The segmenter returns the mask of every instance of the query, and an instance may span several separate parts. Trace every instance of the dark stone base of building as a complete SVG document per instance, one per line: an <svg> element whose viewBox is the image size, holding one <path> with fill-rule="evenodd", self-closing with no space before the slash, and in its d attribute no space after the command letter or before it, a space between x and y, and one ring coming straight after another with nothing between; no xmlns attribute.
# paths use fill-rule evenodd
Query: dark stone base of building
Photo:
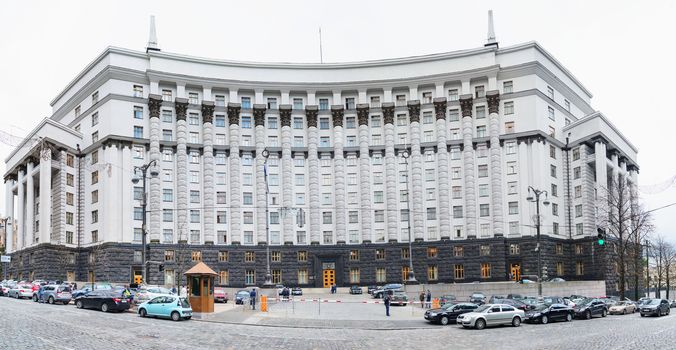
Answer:
<svg viewBox="0 0 676 350"><path fill-rule="evenodd" d="M404 251L409 247L408 243L369 243L356 245L292 245L270 246L271 259L270 268L278 282L287 286L324 287L325 270L333 270L337 286L350 286L350 274L358 269L359 285L381 285L385 283L400 283L404 280L401 268L408 266L409 260ZM415 276L419 283L457 283L481 281L508 281L513 268L517 266L522 277L537 275L537 259L535 237L509 238L496 237L491 239L446 240L413 243L413 261ZM7 276L16 279L39 279L87 281L108 281L121 284L132 283L135 275L142 275L141 244L104 243L94 247L71 248L48 244L42 244L13 253ZM266 273L266 246L165 244L151 243L149 247L148 284L172 284L168 276L179 276L195 264L193 258L202 260L215 271L227 274L228 286L239 287L250 285L263 286ZM607 280L608 295L616 295L616 273L608 262L607 246L599 247L595 239L567 240L542 237L542 265L547 268L548 278L561 277L567 280ZM299 271L307 271L307 283L299 283ZM428 269L436 267L436 279L429 279ZM482 276L482 264L489 264L488 275L485 266ZM562 263L563 271L559 274L556 267ZM377 280L378 269L383 280ZM246 283L247 272L252 283ZM158 271L160 262L165 271ZM459 276L460 265L463 276ZM462 247L461 254L456 247ZM173 284L179 281L174 277Z"/></svg>

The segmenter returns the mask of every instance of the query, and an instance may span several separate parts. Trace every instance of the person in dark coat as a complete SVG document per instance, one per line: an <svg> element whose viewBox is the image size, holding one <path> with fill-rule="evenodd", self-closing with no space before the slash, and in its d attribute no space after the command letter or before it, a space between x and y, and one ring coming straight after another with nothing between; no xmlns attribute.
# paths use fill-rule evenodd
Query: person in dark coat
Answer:
<svg viewBox="0 0 676 350"><path fill-rule="evenodd" d="M256 298L256 290L257 289L253 288L250 293L250 304L252 308L252 310L255 310Z"/></svg>
<svg viewBox="0 0 676 350"><path fill-rule="evenodd" d="M425 306L425 292L423 291L421 291L419 298L421 304L421 308L424 308Z"/></svg>
<svg viewBox="0 0 676 350"><path fill-rule="evenodd" d="M390 317L390 303L391 297L389 293L386 293L384 298L384 302L386 310L386 316Z"/></svg>
<svg viewBox="0 0 676 350"><path fill-rule="evenodd" d="M431 299L432 299L430 290L428 288L426 296L426 306L427 308L431 308Z"/></svg>

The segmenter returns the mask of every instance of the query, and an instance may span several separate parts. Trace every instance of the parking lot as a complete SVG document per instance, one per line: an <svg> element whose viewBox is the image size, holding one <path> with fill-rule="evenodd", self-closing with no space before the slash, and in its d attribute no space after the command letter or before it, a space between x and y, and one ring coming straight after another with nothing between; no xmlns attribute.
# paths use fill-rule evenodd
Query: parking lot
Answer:
<svg viewBox="0 0 676 350"><path fill-rule="evenodd" d="M250 324L237 324L195 320L176 322L161 319L141 318L132 312L120 313L105 313L93 310L78 310L72 305L48 305L1 297L0 302L0 348L47 348L58 349L131 348L158 349L235 349L265 345L273 348L320 349L427 348L451 345L468 349L660 349L673 349L676 342L676 315L642 318L636 314L540 325L525 324L518 328L508 327L491 328L480 331L451 326L431 325L421 319L404 315L412 309L393 307L396 319L384 321L378 319L349 321L346 315L355 314L360 307L380 307L383 312L384 306L376 304L354 304L330 303L322 304L321 318L295 318L281 316L282 304L272 306L278 310L268 315L247 310L241 306L223 305L218 307L227 309L219 314L243 315L244 319L259 322ZM359 325L377 324L385 321L395 325L399 320L411 328L380 330L375 327L368 329L359 329ZM299 328L315 319L315 326L327 325L330 329ZM314 304L308 303L307 311L297 311L309 313ZM340 326L353 324L349 332ZM371 312L363 308L361 316ZM265 324L277 319L279 324Z"/></svg>

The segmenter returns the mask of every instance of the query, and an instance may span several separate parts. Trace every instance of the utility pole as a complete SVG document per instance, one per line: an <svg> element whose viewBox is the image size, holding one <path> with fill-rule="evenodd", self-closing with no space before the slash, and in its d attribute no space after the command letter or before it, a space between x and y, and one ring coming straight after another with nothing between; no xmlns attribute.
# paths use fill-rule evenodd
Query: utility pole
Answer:
<svg viewBox="0 0 676 350"><path fill-rule="evenodd" d="M142 180L142 186L143 196L141 200L142 214L142 279L143 279L142 283L147 284L147 244L147 204L147 187L146 183L148 170L150 169L150 176L155 177L159 175L159 172L156 168L156 160L153 160L148 163L141 166L134 166L134 178L132 178L132 183L136 184ZM137 177L139 172L141 173L141 178Z"/></svg>
<svg viewBox="0 0 676 350"><path fill-rule="evenodd" d="M542 277L541 254L540 237L541 229L540 206L540 197L543 196L542 204L546 206L551 203L546 199L548 194L546 190L542 190L536 189L529 185L528 190L529 194L526 199L531 202L536 202L536 229L537 237L536 235L537 244L536 242L537 260L538 288L538 299L542 298Z"/></svg>

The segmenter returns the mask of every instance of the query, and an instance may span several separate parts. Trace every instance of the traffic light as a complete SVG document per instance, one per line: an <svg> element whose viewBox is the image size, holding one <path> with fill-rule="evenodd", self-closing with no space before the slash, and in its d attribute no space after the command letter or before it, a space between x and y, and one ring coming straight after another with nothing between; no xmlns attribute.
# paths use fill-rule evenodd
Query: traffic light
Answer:
<svg viewBox="0 0 676 350"><path fill-rule="evenodd" d="M542 278L543 280L547 280L548 279L548 275L547 266L543 266L542 269Z"/></svg>
<svg viewBox="0 0 676 350"><path fill-rule="evenodd" d="M606 234L604 230L600 228L597 228L598 235L597 233L598 242L599 246L603 246L605 243L606 238Z"/></svg>
<svg viewBox="0 0 676 350"><path fill-rule="evenodd" d="M164 271L164 264L159 264L159 268L158 266L160 272Z"/></svg>

